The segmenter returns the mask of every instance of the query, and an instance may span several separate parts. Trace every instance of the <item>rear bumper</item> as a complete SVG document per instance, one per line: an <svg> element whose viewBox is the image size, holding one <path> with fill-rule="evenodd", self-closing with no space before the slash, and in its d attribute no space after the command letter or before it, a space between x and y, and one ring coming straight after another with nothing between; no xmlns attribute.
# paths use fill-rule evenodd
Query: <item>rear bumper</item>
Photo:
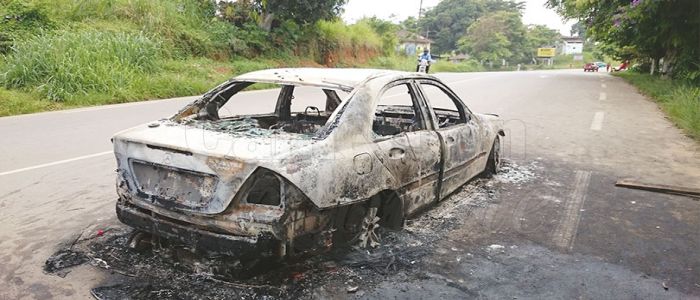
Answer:
<svg viewBox="0 0 700 300"><path fill-rule="evenodd" d="M257 256L275 256L278 252L281 242L275 238L270 234L265 234L255 237L251 237L231 235L213 232L198 228L194 225L171 219L151 213L149 211L126 204L121 202L117 202L116 211L118 218L121 222L134 228L143 231L171 240L178 241L188 245L200 251L211 252L235 256L244 256L253 254Z"/></svg>

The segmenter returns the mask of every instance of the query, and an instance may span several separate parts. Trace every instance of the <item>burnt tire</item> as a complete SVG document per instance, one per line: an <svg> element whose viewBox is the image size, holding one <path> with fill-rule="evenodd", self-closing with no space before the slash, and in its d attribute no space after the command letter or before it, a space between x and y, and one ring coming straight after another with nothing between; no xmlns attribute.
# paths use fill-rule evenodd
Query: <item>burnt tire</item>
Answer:
<svg viewBox="0 0 700 300"><path fill-rule="evenodd" d="M501 163L502 162L501 155L501 150L500 137L496 136L489 155L487 162L486 167L483 173L483 177L489 178L491 177L500 171Z"/></svg>
<svg viewBox="0 0 700 300"><path fill-rule="evenodd" d="M333 236L333 244L340 246L353 246L361 248L374 247L379 244L379 237L376 231L380 227L379 207L379 203L378 199L373 197L368 201L351 205L345 209L341 222L337 223L338 227Z"/></svg>

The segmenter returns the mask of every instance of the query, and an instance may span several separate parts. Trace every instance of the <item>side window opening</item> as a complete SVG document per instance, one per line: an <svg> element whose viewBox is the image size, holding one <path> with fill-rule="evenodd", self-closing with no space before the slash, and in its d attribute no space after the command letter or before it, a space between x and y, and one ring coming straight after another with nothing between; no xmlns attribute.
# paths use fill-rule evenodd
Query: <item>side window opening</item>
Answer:
<svg viewBox="0 0 700 300"><path fill-rule="evenodd" d="M399 134L405 132L412 132L426 129L424 120L422 119L416 96L410 85L405 83L396 85L385 90L380 97L378 105L376 109L372 127L374 133L380 136L389 136Z"/></svg>
<svg viewBox="0 0 700 300"><path fill-rule="evenodd" d="M427 83L421 83L421 88L428 103L432 107L438 121L438 128L445 128L459 124L466 123L468 119L467 113L461 105L445 90L443 88L433 84Z"/></svg>
<svg viewBox="0 0 700 300"><path fill-rule="evenodd" d="M348 93L340 90L319 87L284 85L266 83L244 82L235 82L218 91L203 102L198 113L192 116L180 115L173 119L188 123L196 123L206 129L230 133L243 133L251 135L264 135L280 133L293 133L307 135L314 135L325 125L330 116L339 105L341 101ZM266 89L266 91L251 93L246 93L246 91Z"/></svg>

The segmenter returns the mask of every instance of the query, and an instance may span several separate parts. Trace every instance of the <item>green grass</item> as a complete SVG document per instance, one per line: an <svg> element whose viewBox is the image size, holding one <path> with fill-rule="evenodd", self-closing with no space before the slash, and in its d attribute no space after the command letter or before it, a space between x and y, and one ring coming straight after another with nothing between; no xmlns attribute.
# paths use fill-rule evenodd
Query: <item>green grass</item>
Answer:
<svg viewBox="0 0 700 300"><path fill-rule="evenodd" d="M472 72L485 71L485 68L480 65L475 61L470 60L458 63L446 61L438 61L432 65L430 71L433 72Z"/></svg>
<svg viewBox="0 0 700 300"><path fill-rule="evenodd" d="M36 95L29 93L18 91L11 91L0 87L0 116L6 116L31 113L43 111L48 111L69 108L62 103L46 100L42 100Z"/></svg>
<svg viewBox="0 0 700 300"><path fill-rule="evenodd" d="M154 63L158 65L158 71L141 77L137 80L106 93L98 90L90 90L73 95L60 101L49 100L40 91L30 88L23 88L10 90L0 87L0 116L6 116L38 112L90 106L131 102L145 100L195 95L203 93L224 81L238 74L277 66L278 62L267 60L258 61L238 60L221 62L205 58L192 58L188 59L179 59L159 60Z"/></svg>
<svg viewBox="0 0 700 300"><path fill-rule="evenodd" d="M700 87L674 80L665 80L655 76L631 72L619 72L613 74L624 79L634 85L644 94L655 100L668 115L672 121L689 135L697 140L700 140Z"/></svg>
<svg viewBox="0 0 700 300"><path fill-rule="evenodd" d="M17 89L35 87L40 96L49 100L65 101L91 93L99 93L107 96L119 98L125 88L155 72L157 67L156 61L159 55L159 43L142 34L137 34L91 31L79 31L75 32L63 31L55 33L47 33L30 37L16 44L12 52L5 57L4 72L0 77L0 82L7 88Z"/></svg>

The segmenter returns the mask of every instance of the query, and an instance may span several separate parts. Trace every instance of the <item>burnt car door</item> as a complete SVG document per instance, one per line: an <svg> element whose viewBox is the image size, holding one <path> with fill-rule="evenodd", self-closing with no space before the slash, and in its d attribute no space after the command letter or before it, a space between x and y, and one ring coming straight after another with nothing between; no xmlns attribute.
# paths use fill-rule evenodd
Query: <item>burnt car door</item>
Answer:
<svg viewBox="0 0 700 300"><path fill-rule="evenodd" d="M421 79L417 81L420 92L427 102L430 115L443 146L442 152L443 162L439 198L444 198L480 172L476 163L477 159L481 154L479 150L479 138L480 126L478 122L456 94L445 85L437 80L427 79Z"/></svg>
<svg viewBox="0 0 700 300"><path fill-rule="evenodd" d="M399 187L398 191L404 202L404 215L411 215L422 207L437 200L437 195L439 182L441 151L440 139L437 133L433 130L432 123L427 116L427 106L418 95L417 88L412 80L402 80L390 83L380 91L378 105L375 110L375 114L372 126L376 147L375 154L395 180L395 185Z"/></svg>

